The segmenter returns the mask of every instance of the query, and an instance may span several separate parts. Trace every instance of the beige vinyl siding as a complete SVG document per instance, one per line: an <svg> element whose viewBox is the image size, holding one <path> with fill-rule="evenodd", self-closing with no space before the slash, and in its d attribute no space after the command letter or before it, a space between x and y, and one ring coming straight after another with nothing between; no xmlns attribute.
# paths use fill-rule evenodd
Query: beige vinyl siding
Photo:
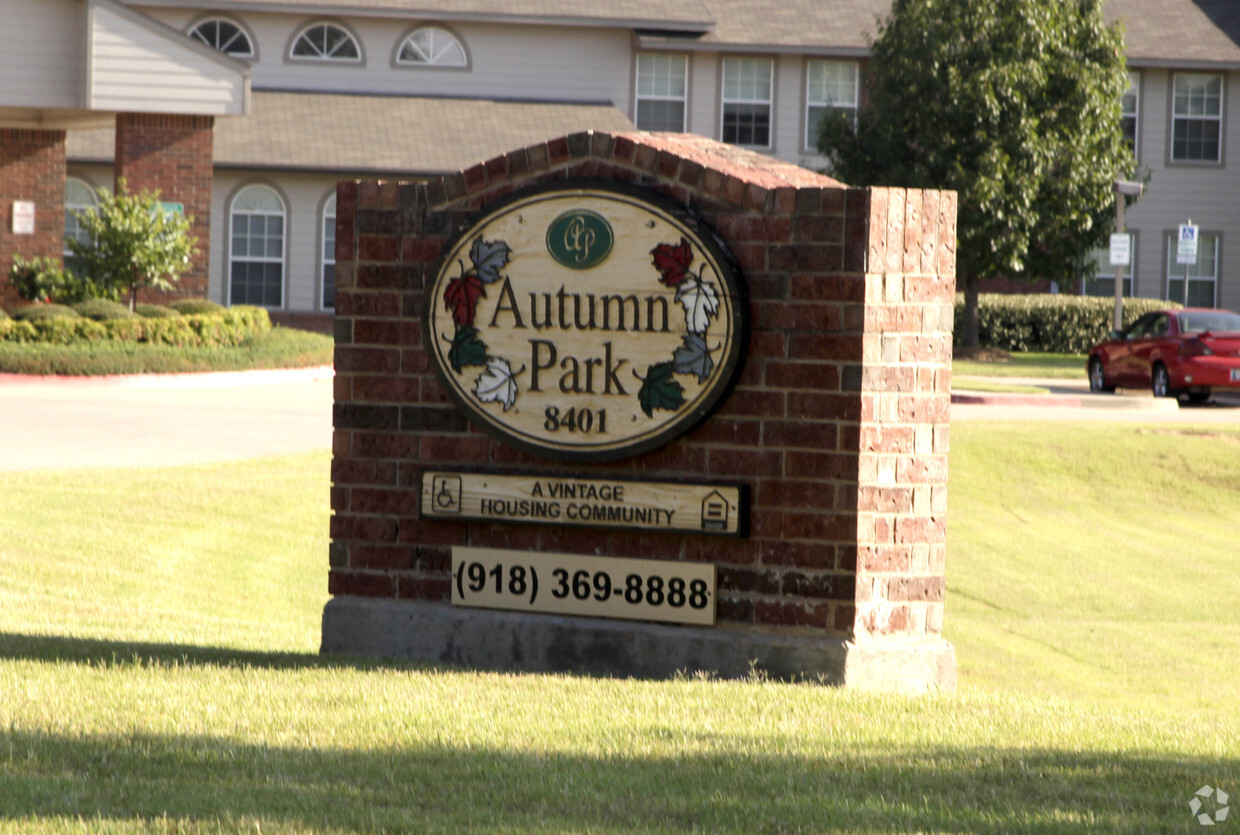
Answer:
<svg viewBox="0 0 1240 835"><path fill-rule="evenodd" d="M80 109L85 104L86 54L86 5L78 0L0 0L0 106Z"/></svg>
<svg viewBox="0 0 1240 835"><path fill-rule="evenodd" d="M419 20L414 16L386 18L338 18L307 15L229 12L230 17L242 23L254 37L258 59L251 64L253 88L326 92L611 102L628 114L631 109L631 32L621 30L480 24L444 24L464 45L470 57L469 69L395 67L392 60L398 43ZM305 25L319 20L339 23L358 38L364 57L364 63L293 61L287 59L292 36ZM152 8L148 13L181 32L202 16Z"/></svg>
<svg viewBox="0 0 1240 835"><path fill-rule="evenodd" d="M1136 271L1136 296L1165 299L1167 260L1165 234L1190 219L1204 231L1222 230L1216 305L1240 310L1240 230L1235 223L1240 205L1240 88L1240 73L1224 71L1223 165L1197 165L1168 164L1170 85L1174 70L1158 69L1143 70L1140 118L1140 163L1151 172L1144 197L1126 213L1129 230L1139 230Z"/></svg>
<svg viewBox="0 0 1240 835"><path fill-rule="evenodd" d="M90 103L93 108L122 111L177 113L204 115L238 114L244 112L246 89L243 73L198 50L188 39L182 45L174 32L162 33L142 24L132 15L96 5L91 18L91 48L93 65Z"/></svg>

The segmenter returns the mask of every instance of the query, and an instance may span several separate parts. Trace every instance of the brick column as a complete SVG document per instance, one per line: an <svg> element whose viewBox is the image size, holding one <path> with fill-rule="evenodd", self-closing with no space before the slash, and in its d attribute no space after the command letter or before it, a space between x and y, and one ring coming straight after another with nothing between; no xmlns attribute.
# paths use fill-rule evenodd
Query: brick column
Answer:
<svg viewBox="0 0 1240 835"><path fill-rule="evenodd" d="M28 259L38 256L61 258L64 246L64 199L66 175L65 131L0 128L0 305L11 306L20 300L7 277L16 254ZM31 201L35 203L35 234L14 236L12 222L14 201Z"/></svg>
<svg viewBox="0 0 1240 835"><path fill-rule="evenodd" d="M744 676L752 663L774 674L817 676L848 686L912 690L955 686L954 655L942 638L949 387L956 205L953 193L896 189L852 189L814 172L693 135L579 134L531 146L428 184L342 183L338 191L335 415L329 601L324 620L323 649L535 669L582 669L649 676L690 668ZM649 189L686 205L715 231L735 258L748 289L751 328L742 372L730 396L710 419L665 447L622 461L574 466L533 456L481 432L451 405L431 367L422 319L434 262L453 234L478 211L523 186L576 177L603 178ZM710 563L717 567L717 626L714 630L463 610L449 606L452 547L468 546ZM438 468L620 479L743 483L752 491L747 539L421 518L418 490L423 471ZM504 631L504 648L477 636Z"/></svg>
<svg viewBox="0 0 1240 835"><path fill-rule="evenodd" d="M189 233L196 238L198 253L190 270L183 274L177 291L169 294L151 294L150 298L206 297L209 283L210 224L213 172L213 116L198 116L124 113L116 117L116 177L126 179L130 193L148 190L160 192L160 201L182 203L186 215L194 219ZM145 301L147 291L141 295Z"/></svg>

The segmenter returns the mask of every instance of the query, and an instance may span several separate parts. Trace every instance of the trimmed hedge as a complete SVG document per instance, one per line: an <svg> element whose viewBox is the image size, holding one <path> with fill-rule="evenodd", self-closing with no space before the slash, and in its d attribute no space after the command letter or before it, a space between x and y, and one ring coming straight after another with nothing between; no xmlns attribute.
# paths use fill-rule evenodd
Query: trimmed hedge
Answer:
<svg viewBox="0 0 1240 835"><path fill-rule="evenodd" d="M22 321L36 321L50 319L75 319L80 318L80 314L68 306L56 304L32 304L15 310L11 313L13 320Z"/></svg>
<svg viewBox="0 0 1240 835"><path fill-rule="evenodd" d="M136 318L136 314L132 312L124 305L108 299L98 298L80 302L71 306L80 315L96 321L103 321L119 319L129 319Z"/></svg>
<svg viewBox="0 0 1240 835"><path fill-rule="evenodd" d="M177 311L167 306L152 304L137 304L135 307L136 314L144 318L173 318L182 315Z"/></svg>
<svg viewBox="0 0 1240 835"><path fill-rule="evenodd" d="M204 298L176 300L167 306L182 315L203 314L212 314L228 309L219 304Z"/></svg>
<svg viewBox="0 0 1240 835"><path fill-rule="evenodd" d="M234 347L254 336L271 330L270 317L265 309L251 306L222 308L219 313L168 318L149 318L113 319L100 322L78 316L70 310L72 317L34 319L25 321L0 320L0 340L20 342L38 342L66 345L112 340L186 347Z"/></svg>
<svg viewBox="0 0 1240 835"><path fill-rule="evenodd" d="M1095 344L1107 338L1113 328L1114 297L1096 297L1053 294L980 294L978 306L979 344L983 347L1002 349L1009 351L1084 354ZM1124 298L1123 303L1123 323L1126 328L1140 316L1150 311L1181 307L1178 303L1146 298ZM958 338L963 333L964 295L957 294L955 302L955 333Z"/></svg>

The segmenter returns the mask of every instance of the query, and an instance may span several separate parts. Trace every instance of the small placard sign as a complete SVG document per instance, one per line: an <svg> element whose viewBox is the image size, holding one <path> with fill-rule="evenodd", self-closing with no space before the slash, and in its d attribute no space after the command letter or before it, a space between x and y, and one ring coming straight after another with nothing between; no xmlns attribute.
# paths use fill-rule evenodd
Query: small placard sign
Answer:
<svg viewBox="0 0 1240 835"><path fill-rule="evenodd" d="M740 485L715 485L475 473L430 470L422 475L421 512L424 517L627 529L740 536L746 532L746 492Z"/></svg>
<svg viewBox="0 0 1240 835"><path fill-rule="evenodd" d="M1119 234L1118 233L1110 235L1110 257L1109 261L1111 266L1126 266L1130 265L1131 255L1131 236L1128 234Z"/></svg>
<svg viewBox="0 0 1240 835"><path fill-rule="evenodd" d="M12 205L12 234L19 235L35 234L35 203L31 201L14 201Z"/></svg>
<svg viewBox="0 0 1240 835"><path fill-rule="evenodd" d="M713 626L715 622L716 567L709 564L460 547L452 548L452 605L460 606Z"/></svg>

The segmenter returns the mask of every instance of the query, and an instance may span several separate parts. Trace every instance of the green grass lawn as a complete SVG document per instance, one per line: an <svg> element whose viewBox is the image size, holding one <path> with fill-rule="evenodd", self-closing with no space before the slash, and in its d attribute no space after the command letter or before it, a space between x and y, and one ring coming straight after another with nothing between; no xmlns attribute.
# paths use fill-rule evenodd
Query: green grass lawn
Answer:
<svg viewBox="0 0 1240 835"><path fill-rule="evenodd" d="M327 453L175 469L0 473L0 787L0 832L576 832L1199 831L1187 803L1203 783L1240 793L1239 633L1240 431L1128 426L967 423L952 427L946 627L961 669L957 694L914 698L862 694L803 684L694 678L663 682L486 673L316 656L327 569Z"/></svg>
<svg viewBox="0 0 1240 835"><path fill-rule="evenodd" d="M0 373L79 376L92 376L113 374L176 373L310 367L332 364L334 342L330 336L289 328L275 327L233 348L207 347L179 347L138 343L106 341L68 345L0 341Z"/></svg>
<svg viewBox="0 0 1240 835"><path fill-rule="evenodd" d="M952 363L952 377L1016 377L1070 379L1086 379L1086 357L1081 355L1028 352L1011 354L1010 360L989 362L960 359L954 359Z"/></svg>

